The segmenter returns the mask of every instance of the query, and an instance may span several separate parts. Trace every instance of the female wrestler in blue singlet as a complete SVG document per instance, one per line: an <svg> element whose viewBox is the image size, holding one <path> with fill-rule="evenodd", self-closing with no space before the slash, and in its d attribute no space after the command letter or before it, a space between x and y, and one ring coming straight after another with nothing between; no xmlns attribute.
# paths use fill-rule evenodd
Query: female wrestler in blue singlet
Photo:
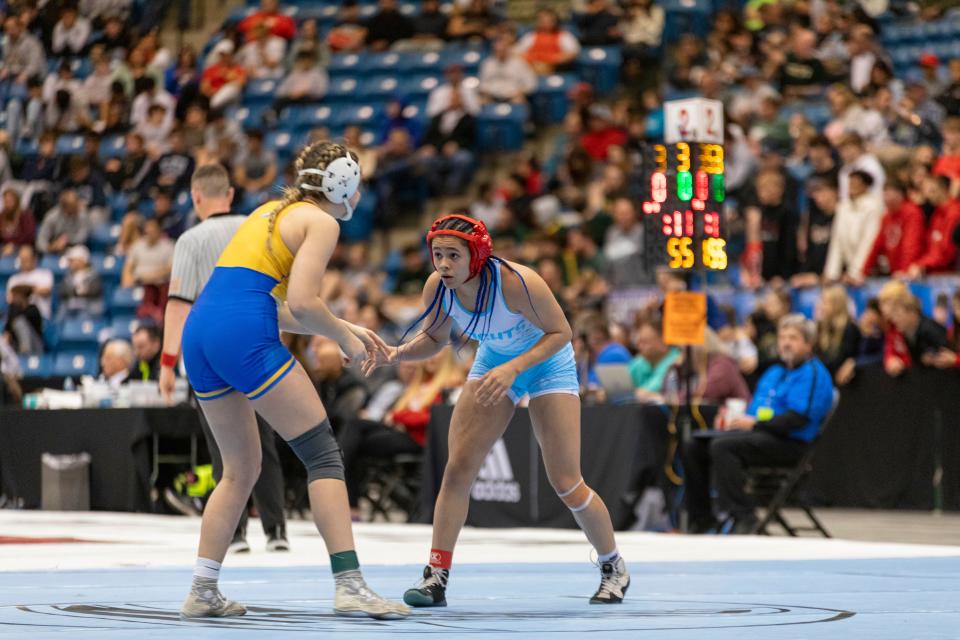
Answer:
<svg viewBox="0 0 960 640"><path fill-rule="evenodd" d="M245 607L222 596L217 585L220 567L240 516L259 474L261 453L255 411L283 436L307 468L308 488L313 517L328 549L336 584L334 606L336 613L384 618L409 615L408 607L382 599L365 585L356 556L341 456L324 408L306 372L279 340L279 330L324 335L336 341L355 364L387 346L373 333L335 318L319 296L322 277L339 235L337 219L348 220L359 198L360 169L355 156L340 145L323 141L304 148L296 161L297 184L286 189L282 200L262 205L247 218L221 255L212 276L192 308L183 332L183 356L189 378L223 456L224 472L204 510L194 582L180 615L189 618L243 615Z"/></svg>
<svg viewBox="0 0 960 640"><path fill-rule="evenodd" d="M410 342L388 350L389 362L430 358L448 343L451 332L479 341L477 356L452 417L449 434L449 456L434 514L433 542L429 563L419 584L404 594L404 601L413 606L446 606L445 594L454 545L466 518L471 488L488 453L507 427L517 402L528 394L531 422L542 451L549 480L599 554L602 584L590 601L594 604L620 603L629 585L629 575L616 547L613 528L605 505L583 480L580 469L580 398L569 324L549 287L540 276L528 268L492 256L492 242L483 223L465 216L453 215L436 220L427 238L436 272L429 277L422 296L427 310L417 321L423 320L423 330ZM364 363L368 371L382 362L379 356Z"/></svg>

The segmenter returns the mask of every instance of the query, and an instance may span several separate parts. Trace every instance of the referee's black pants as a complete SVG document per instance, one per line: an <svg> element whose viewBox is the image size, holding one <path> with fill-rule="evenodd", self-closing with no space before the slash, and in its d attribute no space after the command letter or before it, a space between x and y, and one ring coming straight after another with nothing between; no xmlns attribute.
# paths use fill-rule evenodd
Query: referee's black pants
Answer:
<svg viewBox="0 0 960 640"><path fill-rule="evenodd" d="M720 513L728 514L739 520L753 518L755 505L745 490L747 468L765 466L789 466L798 463L810 445L806 442L776 436L764 431L728 431L709 439L693 438L683 446L685 501L690 521L694 525L710 521L712 517L710 494L711 480L717 494L717 508Z"/></svg>
<svg viewBox="0 0 960 640"><path fill-rule="evenodd" d="M274 430L257 414L257 425L262 451L261 471L252 493L254 503L259 513L265 534L270 535L280 525L285 531L284 500L284 483L282 469L276 445ZM202 410L198 409L204 434L212 460L214 478L218 482L222 479L223 465L221 454ZM245 535L247 527L248 513L246 507L242 513L238 528Z"/></svg>

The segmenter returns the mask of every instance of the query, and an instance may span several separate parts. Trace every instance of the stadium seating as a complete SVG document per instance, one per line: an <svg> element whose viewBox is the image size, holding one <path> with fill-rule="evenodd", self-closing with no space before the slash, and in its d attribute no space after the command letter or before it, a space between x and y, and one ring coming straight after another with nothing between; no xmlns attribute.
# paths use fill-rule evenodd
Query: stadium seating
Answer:
<svg viewBox="0 0 960 640"><path fill-rule="evenodd" d="M524 123L528 120L529 110L526 105L510 104L490 104L483 106L477 119L478 123L478 137L481 150L485 152L514 151L521 149L524 138Z"/></svg>
<svg viewBox="0 0 960 640"><path fill-rule="evenodd" d="M97 350L88 350L86 351L59 351L55 357L51 373L55 376L69 376L96 375L99 367Z"/></svg>

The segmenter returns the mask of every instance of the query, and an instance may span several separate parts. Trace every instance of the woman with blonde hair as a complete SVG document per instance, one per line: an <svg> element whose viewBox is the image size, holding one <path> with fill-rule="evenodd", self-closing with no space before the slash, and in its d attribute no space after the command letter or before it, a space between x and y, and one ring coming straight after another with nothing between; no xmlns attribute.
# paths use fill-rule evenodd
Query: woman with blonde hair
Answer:
<svg viewBox="0 0 960 640"><path fill-rule="evenodd" d="M426 429L430 419L431 407L442 402L446 392L462 385L465 380L456 363L452 348L447 347L430 359L418 362L400 362L398 369L399 386L392 385L398 395L388 410L380 415L367 413L363 418L350 422L339 433L339 441L343 455L351 514L354 520L359 519L359 500L365 466L357 463L363 458L388 458L400 454L421 453L426 441ZM369 405L375 406L379 403L376 395ZM384 388L386 394L391 390Z"/></svg>
<svg viewBox="0 0 960 640"><path fill-rule="evenodd" d="M841 284L824 288L816 309L817 335L815 352L830 372L838 384L844 384L851 379L856 358L858 354L861 335L858 327L849 310L849 299L845 289Z"/></svg>

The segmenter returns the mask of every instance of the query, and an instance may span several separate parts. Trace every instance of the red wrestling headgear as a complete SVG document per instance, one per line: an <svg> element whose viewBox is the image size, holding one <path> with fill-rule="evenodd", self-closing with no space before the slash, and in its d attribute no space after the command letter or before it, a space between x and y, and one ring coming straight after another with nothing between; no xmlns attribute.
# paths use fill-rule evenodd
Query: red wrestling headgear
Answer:
<svg viewBox="0 0 960 640"><path fill-rule="evenodd" d="M468 244L471 253L470 274L468 280L478 275L492 254L493 249L492 240L484 223L464 215L452 214L436 219L427 235L427 241L431 246L433 238L439 235L449 235L465 240ZM452 219L460 219L473 226L470 232L459 231L454 229L438 228L442 223ZM432 250L430 259L433 260Z"/></svg>

